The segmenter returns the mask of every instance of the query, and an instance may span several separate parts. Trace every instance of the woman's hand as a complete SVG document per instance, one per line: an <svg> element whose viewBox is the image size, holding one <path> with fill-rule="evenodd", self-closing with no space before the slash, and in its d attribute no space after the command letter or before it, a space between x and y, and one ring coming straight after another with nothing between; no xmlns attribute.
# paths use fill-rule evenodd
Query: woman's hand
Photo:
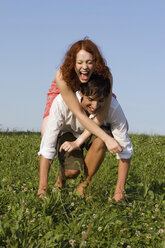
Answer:
<svg viewBox="0 0 165 248"><path fill-rule="evenodd" d="M122 152L122 148L118 142L113 138L109 136L109 137L105 142L106 145L108 150L109 150L109 152L113 154L114 153ZM78 148L79 148L79 146L76 141L76 140L72 142L68 141L65 141L60 147L59 151L61 152L63 150L67 152L70 152Z"/></svg>
<svg viewBox="0 0 165 248"><path fill-rule="evenodd" d="M59 151L61 152L63 150L67 152L71 152L73 150L77 149L79 147L77 143L76 144L76 140L72 142L68 141L65 141L60 147Z"/></svg>
<svg viewBox="0 0 165 248"><path fill-rule="evenodd" d="M105 143L107 147L107 149L108 149L110 153L115 153L122 152L122 148L118 142L113 138L109 136L108 137L105 141Z"/></svg>

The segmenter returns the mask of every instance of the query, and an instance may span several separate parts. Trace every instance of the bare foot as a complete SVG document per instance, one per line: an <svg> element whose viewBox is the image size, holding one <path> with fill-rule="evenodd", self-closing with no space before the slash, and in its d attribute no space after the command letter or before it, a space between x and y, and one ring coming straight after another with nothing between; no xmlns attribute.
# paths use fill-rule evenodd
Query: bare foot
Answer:
<svg viewBox="0 0 165 248"><path fill-rule="evenodd" d="M63 188L65 185L66 180L63 180L58 176L57 180L54 186L59 188Z"/></svg>
<svg viewBox="0 0 165 248"><path fill-rule="evenodd" d="M84 187L85 189L88 185L88 182L86 181L81 183L80 183L77 188L77 192L83 199L84 197Z"/></svg>

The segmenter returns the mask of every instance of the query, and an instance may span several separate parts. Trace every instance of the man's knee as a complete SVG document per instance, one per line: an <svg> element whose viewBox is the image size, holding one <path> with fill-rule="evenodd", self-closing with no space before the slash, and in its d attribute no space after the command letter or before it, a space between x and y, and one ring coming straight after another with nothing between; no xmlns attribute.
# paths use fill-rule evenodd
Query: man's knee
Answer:
<svg viewBox="0 0 165 248"><path fill-rule="evenodd" d="M78 170L65 170L65 177L70 178L75 178L79 175L80 171Z"/></svg>
<svg viewBox="0 0 165 248"><path fill-rule="evenodd" d="M99 138L96 138L93 142L91 148L96 152L103 150L101 151L106 151L106 146L104 142Z"/></svg>

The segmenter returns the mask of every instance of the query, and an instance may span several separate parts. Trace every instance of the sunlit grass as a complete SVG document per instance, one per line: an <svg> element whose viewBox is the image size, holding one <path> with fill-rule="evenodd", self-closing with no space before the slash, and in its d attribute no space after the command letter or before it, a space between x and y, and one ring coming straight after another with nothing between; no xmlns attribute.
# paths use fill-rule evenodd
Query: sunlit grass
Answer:
<svg viewBox="0 0 165 248"><path fill-rule="evenodd" d="M85 193L85 199L78 198L74 191L75 187L79 183L80 178L68 181L65 188L61 191L53 187L55 182L59 168L59 162L55 160L50 171L49 182L49 189L47 193L47 197L43 200L38 199L37 195L38 181L38 173L37 169L39 161L38 153L40 142L40 133L1 133L0 136L0 238L0 247L47 247L56 247L60 248L77 247L102 247L119 248L117 247L138 248L149 247L158 248L165 247L165 242L163 238L165 235L165 181L164 177L165 167L165 136L130 135L134 148L134 155L131 162L131 166L126 187L127 204L121 204L117 205L111 200L114 190L116 182L118 161L112 155L107 152L106 157L100 169L94 178L92 183Z"/></svg>

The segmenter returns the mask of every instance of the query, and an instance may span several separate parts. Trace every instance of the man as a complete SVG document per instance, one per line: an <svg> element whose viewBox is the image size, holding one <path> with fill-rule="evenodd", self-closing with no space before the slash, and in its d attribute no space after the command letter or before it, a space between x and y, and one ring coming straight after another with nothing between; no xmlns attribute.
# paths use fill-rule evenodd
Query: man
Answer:
<svg viewBox="0 0 165 248"><path fill-rule="evenodd" d="M61 165L61 169L55 186L59 187L63 187L67 178L73 178L77 177L81 170L85 170L86 180L79 185L77 189L78 193L83 196L83 190L99 168L105 156L106 147L103 141L93 135L86 141L84 145L87 149L86 157L84 159L82 151L83 147L76 147L76 138L83 132L84 128L78 121L66 105L60 94L54 101L51 107L49 118L44 135L41 142L39 154L40 155L40 164L39 173L40 173L38 194L42 197L43 194L45 194L45 190L48 186L48 174L51 163L55 155L57 149L59 160ZM110 105L108 115L104 123L103 129L112 136L112 141L115 139L119 144L121 148L116 155L119 160L118 178L115 192L113 198L117 201L124 200L124 192L125 184L130 164L130 159L133 153L132 143L131 142L127 132L127 121L121 108L116 99L113 97ZM93 76L89 82L81 85L80 91L75 93L83 109L90 118L94 117L105 102L105 99L109 96L110 88L109 80L94 76Z"/></svg>

